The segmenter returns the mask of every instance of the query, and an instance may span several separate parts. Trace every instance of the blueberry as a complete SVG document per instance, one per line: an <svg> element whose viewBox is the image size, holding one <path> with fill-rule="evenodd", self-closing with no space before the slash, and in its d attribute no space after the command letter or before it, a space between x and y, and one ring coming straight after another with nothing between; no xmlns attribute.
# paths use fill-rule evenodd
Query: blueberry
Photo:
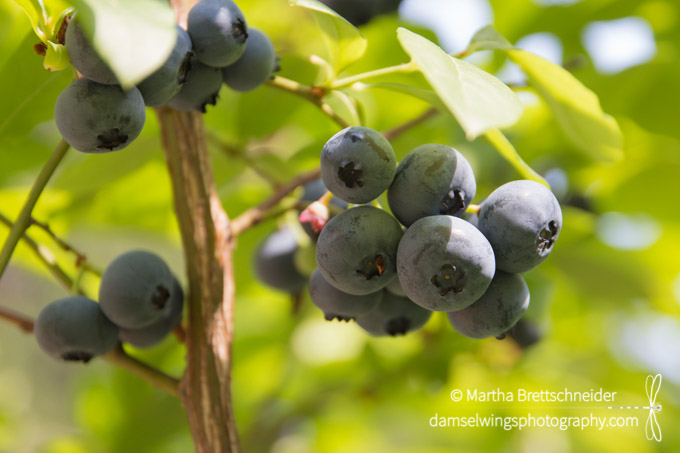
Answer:
<svg viewBox="0 0 680 453"><path fill-rule="evenodd" d="M506 334L515 341L520 348L526 349L539 342L542 336L541 330L533 323L524 319L520 319Z"/></svg>
<svg viewBox="0 0 680 453"><path fill-rule="evenodd" d="M167 103L172 97L178 93L182 85L185 81L188 69L191 52L191 41L186 31L177 25L177 41L169 57L160 68L141 82L137 87L141 93L147 106L158 106Z"/></svg>
<svg viewBox="0 0 680 453"><path fill-rule="evenodd" d="M316 257L319 270L326 280L338 289L349 294L362 295L375 292L384 287L396 276L396 257L398 244L403 234L401 227L393 217L383 210L370 206L360 206L345 211L330 219L320 234L317 244Z"/></svg>
<svg viewBox="0 0 680 453"><path fill-rule="evenodd" d="M367 23L377 15L390 13L398 9L401 0L319 0L328 6L355 26L363 25Z"/></svg>
<svg viewBox="0 0 680 453"><path fill-rule="evenodd" d="M501 336L511 329L528 309L530 296L528 287L521 274L511 274L501 271L497 271L485 294L471 305L461 310L448 313L449 320L454 328L464 336L477 339Z"/></svg>
<svg viewBox="0 0 680 453"><path fill-rule="evenodd" d="M206 113L206 105L215 105L217 101L218 96L222 83L222 78L220 69L205 65L193 58L189 62L189 68L187 72L185 81L180 90L168 103L172 108L183 111L190 111L194 110Z"/></svg>
<svg viewBox="0 0 680 453"><path fill-rule="evenodd" d="M41 349L53 358L69 361L81 361L86 363L94 357L105 354L115 347L118 340L118 327L107 318L95 301L81 296L75 296L58 300L51 303L42 309L35 322L34 329L35 336Z"/></svg>
<svg viewBox="0 0 680 453"><path fill-rule="evenodd" d="M193 48L198 60L207 65L214 67L224 67L237 61L245 51L248 32L246 21L244 15L235 3L230 0L201 0L193 6L189 13L187 30L193 44Z"/></svg>
<svg viewBox="0 0 680 453"><path fill-rule="evenodd" d="M396 169L396 159L391 144L378 132L369 128L352 126L341 131L331 137L322 149L321 158L322 181L335 196L347 202L360 204L369 202L376 198L390 186L394 177Z"/></svg>
<svg viewBox="0 0 680 453"><path fill-rule="evenodd" d="M102 153L125 148L141 133L145 120L145 108L142 96L136 87L124 92L119 85L104 85L85 78L81 78L74 81L61 92L55 104L54 114L57 127L64 139L74 148L80 151L90 153Z"/></svg>
<svg viewBox="0 0 680 453"><path fill-rule="evenodd" d="M375 293L363 295L352 295L339 290L325 280L323 276L317 269L312 274L309 281L308 290L313 303L324 312L325 317L328 321L335 319L346 321L354 319L358 316L363 315L374 309L383 297L383 291L380 290Z"/></svg>
<svg viewBox="0 0 680 453"><path fill-rule="evenodd" d="M74 68L78 70L83 76L89 79L102 84L117 84L118 80L107 64L102 60L86 37L80 25L75 20L70 22L67 28L65 39L65 45L71 62Z"/></svg>
<svg viewBox="0 0 680 453"><path fill-rule="evenodd" d="M174 296L175 286L174 277L165 262L155 254L140 249L122 254L112 261L103 273L99 290L99 299L101 307L108 318L120 327L128 329L139 329L149 326L162 319L167 312L169 304Z"/></svg>
<svg viewBox="0 0 680 453"><path fill-rule="evenodd" d="M449 146L437 144L425 144L410 151L399 164L394 180L388 191L388 200L391 211L402 224L409 226L419 218L440 214L462 216L475 195L476 185L474 174L468 162L461 153Z"/></svg>
<svg viewBox="0 0 680 453"><path fill-rule="evenodd" d="M372 335L379 336L389 335L391 336L404 335L425 325L431 316L432 312L414 303L408 298L395 295L388 291L384 291L383 299L378 303L376 308L366 314L355 317L357 324Z"/></svg>
<svg viewBox="0 0 680 453"><path fill-rule="evenodd" d="M184 302L184 293L178 281L174 278L174 283L171 292L171 296L163 313L160 319L149 326L139 329L119 329L119 339L124 342L131 344L137 347L144 348L152 346L163 340L181 321Z"/></svg>
<svg viewBox="0 0 680 453"><path fill-rule="evenodd" d="M293 293L300 292L308 280L295 268L295 255L298 249L298 242L289 228L281 228L267 236L260 244L255 252L254 267L255 273L262 282L271 287L278 290Z"/></svg>
<svg viewBox="0 0 680 453"><path fill-rule="evenodd" d="M402 297L407 297L403 289L399 280L398 276L392 280L385 288L388 291L395 295Z"/></svg>
<svg viewBox="0 0 680 453"><path fill-rule="evenodd" d="M238 91L244 92L253 90L271 78L277 64L277 57L272 43L268 36L259 30L253 28L249 28L245 51L241 57L235 62L223 68L222 72L224 83L232 89Z"/></svg>
<svg viewBox="0 0 680 453"><path fill-rule="evenodd" d="M550 190L541 184L530 180L511 181L499 187L482 203L477 227L487 238L493 247L498 268L508 273L520 273L530 270L545 260L552 250L561 230L562 224L562 214L558 201Z"/></svg>
<svg viewBox="0 0 680 453"><path fill-rule="evenodd" d="M427 309L435 311L455 311L467 307L484 294L492 279L495 269L493 249L486 239L474 226L461 219L453 216L439 215L421 218L408 228L399 245L397 261L398 276L404 291L411 300Z"/></svg>

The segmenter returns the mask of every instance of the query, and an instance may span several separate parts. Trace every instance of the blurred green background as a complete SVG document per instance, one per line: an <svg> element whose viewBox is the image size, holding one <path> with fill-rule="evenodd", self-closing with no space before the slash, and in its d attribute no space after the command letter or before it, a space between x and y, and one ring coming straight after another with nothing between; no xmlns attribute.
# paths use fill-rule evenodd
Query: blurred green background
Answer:
<svg viewBox="0 0 680 453"><path fill-rule="evenodd" d="M604 110L616 117L624 135L625 158L618 163L599 163L570 146L545 105L528 91L521 94L526 110L521 122L505 131L524 159L551 180L563 204L564 229L550 260L525 275L532 295L526 319L539 329L542 340L525 350L509 339L474 341L455 333L442 313L435 314L423 330L401 338L369 338L355 324L328 323L305 295L300 313L293 315L291 297L267 289L254 279L250 259L259 240L277 225L270 221L240 236L235 256L237 290L232 399L245 453L418 452L677 452L680 448L680 280L680 86L680 6L675 0L492 0L404 0L399 15L381 16L361 28L369 43L365 58L349 70L359 72L408 61L396 39L395 28L405 26L437 39L449 53L463 50L475 29L491 23L512 42L569 68L578 79L599 95ZM86 366L57 363L44 356L33 339L9 324L0 324L0 452L25 453L193 452L185 416L178 401L100 359ZM151 109L142 135L128 149L99 156L70 151L33 213L101 268L117 255L133 248L149 248L164 257L181 280L184 265L156 118ZM264 199L272 190L259 172L282 181L317 165L320 148L338 127L305 101L267 86L243 95L223 89L220 102L204 116L209 132L231 146L229 154L217 145L211 148L217 185L226 210L232 217ZM72 79L70 70L49 74L31 48L37 41L26 17L13 1L1 0L0 13L0 213L15 219L30 185L59 139L51 114L56 96ZM249 23L269 33L281 58L282 76L313 84L317 70L306 57L324 52L317 25L305 11L289 7L286 0L239 1ZM664 438L660 443L645 439L646 411L616 412L544 403L454 403L448 396L453 389L586 391L593 388L617 393L616 406L646 406L645 376L660 373L664 378L657 400L664 408L657 416ZM399 159L418 144L433 142L454 145L469 159L478 178L478 202L499 185L519 176L485 141L467 142L451 117L441 114L393 141ZM427 424L431 416L524 415L528 413L553 416L638 415L640 426L627 428L571 429L432 428ZM46 303L67 295L22 243L0 284L0 303L34 317ZM360 93L367 125L383 131L418 116L428 105L409 97L377 90ZM184 351L173 336L151 350L129 352L179 377L184 366ZM472 61L509 82L522 84L522 75L499 54L474 54ZM74 260L39 231L28 230L74 276ZM97 280L86 276L84 288L96 295ZM0 242L8 230L0 224Z"/></svg>

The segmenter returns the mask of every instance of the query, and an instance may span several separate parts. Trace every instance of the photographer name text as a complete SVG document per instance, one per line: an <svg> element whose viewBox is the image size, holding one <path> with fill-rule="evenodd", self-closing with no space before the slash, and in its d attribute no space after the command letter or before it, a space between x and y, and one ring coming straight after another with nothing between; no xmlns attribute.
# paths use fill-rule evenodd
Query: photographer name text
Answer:
<svg viewBox="0 0 680 453"><path fill-rule="evenodd" d="M585 391L571 391L567 389L557 391L547 390L531 391L524 389L518 389L514 391L504 391L498 388L490 391L481 391L477 389L468 389L464 391L456 389L451 392L451 400L456 401L479 402L615 402L616 392L609 392L602 389L592 389Z"/></svg>

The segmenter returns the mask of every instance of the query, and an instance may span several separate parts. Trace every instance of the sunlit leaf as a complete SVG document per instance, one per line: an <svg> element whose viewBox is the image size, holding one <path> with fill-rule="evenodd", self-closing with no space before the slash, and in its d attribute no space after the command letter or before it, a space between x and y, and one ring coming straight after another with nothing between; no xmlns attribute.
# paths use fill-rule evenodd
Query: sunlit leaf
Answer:
<svg viewBox="0 0 680 453"><path fill-rule="evenodd" d="M492 129L484 133L485 138L497 149L504 159L506 159L524 178L533 180L543 184L549 187L548 183L524 161L511 143L499 129Z"/></svg>
<svg viewBox="0 0 680 453"><path fill-rule="evenodd" d="M464 54L468 55L481 50L498 50L496 49L505 50L512 49L512 44L495 29L492 25L488 25L475 33L472 38L467 48L464 52Z"/></svg>
<svg viewBox="0 0 680 453"><path fill-rule="evenodd" d="M565 69L529 52L518 49L508 50L509 57L526 73L530 83L549 106L561 128L573 145L598 160L617 160L623 157L621 131L615 119L603 112L598 97Z"/></svg>
<svg viewBox="0 0 680 453"><path fill-rule="evenodd" d="M69 66L70 63L67 51L65 46L61 44L56 44L51 41L47 41L46 46L47 44L46 54L43 63L44 68L50 71L59 71L64 69Z"/></svg>
<svg viewBox="0 0 680 453"><path fill-rule="evenodd" d="M367 41L361 34L358 29L325 5L315 0L290 0L290 4L308 9L317 21L321 29L329 52L331 65L335 70L336 74L340 72L352 63L356 61L363 56L367 46Z"/></svg>
<svg viewBox="0 0 680 453"><path fill-rule="evenodd" d="M161 0L73 0L73 4L77 7L77 19L95 48L117 77L123 87L128 88L139 82L163 64L174 47L176 40L175 15L168 3Z"/></svg>
<svg viewBox="0 0 680 453"><path fill-rule="evenodd" d="M404 49L411 57L441 99L461 125L470 140L490 129L512 125L520 118L523 108L516 94L498 79L490 74L467 62L450 56L434 43L419 35L403 28L398 28L398 37Z"/></svg>

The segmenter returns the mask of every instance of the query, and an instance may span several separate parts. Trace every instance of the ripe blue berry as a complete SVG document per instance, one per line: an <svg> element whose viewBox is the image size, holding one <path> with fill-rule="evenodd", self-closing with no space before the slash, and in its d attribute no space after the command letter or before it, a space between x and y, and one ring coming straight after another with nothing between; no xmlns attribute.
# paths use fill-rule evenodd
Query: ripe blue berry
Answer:
<svg viewBox="0 0 680 453"><path fill-rule="evenodd" d="M183 111L200 111L205 113L207 105L215 105L222 85L222 78L220 69L208 66L192 57L189 62L189 66L184 83L179 91L168 103L172 108Z"/></svg>
<svg viewBox="0 0 680 453"><path fill-rule="evenodd" d="M352 126L345 129L332 136L322 149L321 158L321 169L323 182L333 195L347 202L361 204L369 202L376 198L389 187L394 178L396 167L396 159L391 144L378 132L369 128Z"/></svg>
<svg viewBox="0 0 680 453"><path fill-rule="evenodd" d="M77 20L73 20L68 25L65 38L65 44L72 65L76 69L86 78L102 84L117 84L118 80L110 68L101 58L97 53L87 38Z"/></svg>
<svg viewBox="0 0 680 453"><path fill-rule="evenodd" d="M393 214L402 224L409 226L419 218L440 214L461 217L474 197L476 190L476 181L471 168L465 157L452 147L438 144L425 144L410 151L399 164L394 180L388 191L388 201Z"/></svg>
<svg viewBox="0 0 680 453"><path fill-rule="evenodd" d="M139 329L131 329L119 328L119 339L123 342L128 343L140 348L144 348L152 346L163 340L181 321L184 302L184 293L179 283L175 278L171 295L166 308L160 319L149 326Z"/></svg>
<svg viewBox="0 0 680 453"><path fill-rule="evenodd" d="M248 36L247 24L242 12L232 0L201 0L193 6L188 15L187 30L193 44L193 49L199 61L213 67L223 67L234 63L244 53Z"/></svg>
<svg viewBox="0 0 680 453"><path fill-rule="evenodd" d="M544 261L551 252L562 228L562 214L558 201L550 190L541 184L530 180L511 181L499 187L482 203L478 221L478 228L487 238L493 247L498 268L508 273L521 273L529 270Z"/></svg>
<svg viewBox="0 0 680 453"><path fill-rule="evenodd" d="M298 243L293 233L287 228L282 228L267 236L258 247L255 253L254 265L255 273L262 282L271 287L278 290L293 293L300 292L308 280L295 268L295 255L298 249Z"/></svg>
<svg viewBox="0 0 680 453"><path fill-rule="evenodd" d="M57 127L62 136L73 148L86 153L102 153L125 148L141 133L145 120L145 108L142 96L136 87L124 92L119 85L104 85L85 78L81 78L74 81L61 92L55 104L54 115Z"/></svg>
<svg viewBox="0 0 680 453"><path fill-rule="evenodd" d="M399 245L397 264L399 280L405 293L411 300L425 308L435 311L455 311L467 307L484 294L491 281L495 270L494 255L491 246L484 236L473 226L461 219L453 216L440 215L421 218L408 228Z"/></svg>
<svg viewBox="0 0 680 453"><path fill-rule="evenodd" d="M379 291L364 295L352 295L339 290L325 280L317 268L312 274L309 280L308 290L313 303L324 312L325 318L328 320L336 319L346 321L354 319L358 316L363 315L374 309L383 297L383 291Z"/></svg>
<svg viewBox="0 0 680 453"><path fill-rule="evenodd" d="M160 68L141 82L137 87L141 93L147 106L158 106L166 103L174 96L178 93L185 81L189 65L189 59L191 55L191 41L186 31L177 25L177 41L169 57Z"/></svg>
<svg viewBox="0 0 680 453"><path fill-rule="evenodd" d="M43 351L54 358L69 361L81 361L86 363L94 357L105 354L115 347L118 340L118 327L107 318L95 301L81 296L75 296L58 300L51 303L42 309L35 322L34 331L37 342Z"/></svg>
<svg viewBox="0 0 680 453"><path fill-rule="evenodd" d="M509 274L502 271L497 271L485 294L471 305L461 310L448 313L449 320L454 328L460 333L468 337L477 339L500 336L512 328L528 309L530 297L528 286L520 274Z"/></svg>
<svg viewBox="0 0 680 453"><path fill-rule="evenodd" d="M260 31L251 27L248 30L248 36L245 51L237 61L223 68L222 72L224 83L232 89L238 91L244 92L253 90L271 78L277 64L276 59L276 54L273 45L267 35Z"/></svg>
<svg viewBox="0 0 680 453"><path fill-rule="evenodd" d="M165 262L155 254L145 251L137 250L122 254L112 261L103 273L99 291L99 299L101 307L107 317L117 325L127 329L140 329L151 325L160 320L167 311L169 302L173 299L175 287L174 277Z"/></svg>
<svg viewBox="0 0 680 453"><path fill-rule="evenodd" d="M374 309L367 313L356 317L357 324L372 335L377 336L381 336L388 335L393 336L404 335L425 325L431 316L432 312L421 307L407 298L395 295L388 291L384 291L383 298Z"/></svg>
<svg viewBox="0 0 680 453"><path fill-rule="evenodd" d="M326 280L338 289L349 294L362 295L375 292L386 286L396 275L396 260L397 248L403 233L400 225L393 217L383 210L370 206L359 206L345 211L330 219L320 234L317 244L316 257L319 270Z"/></svg>

